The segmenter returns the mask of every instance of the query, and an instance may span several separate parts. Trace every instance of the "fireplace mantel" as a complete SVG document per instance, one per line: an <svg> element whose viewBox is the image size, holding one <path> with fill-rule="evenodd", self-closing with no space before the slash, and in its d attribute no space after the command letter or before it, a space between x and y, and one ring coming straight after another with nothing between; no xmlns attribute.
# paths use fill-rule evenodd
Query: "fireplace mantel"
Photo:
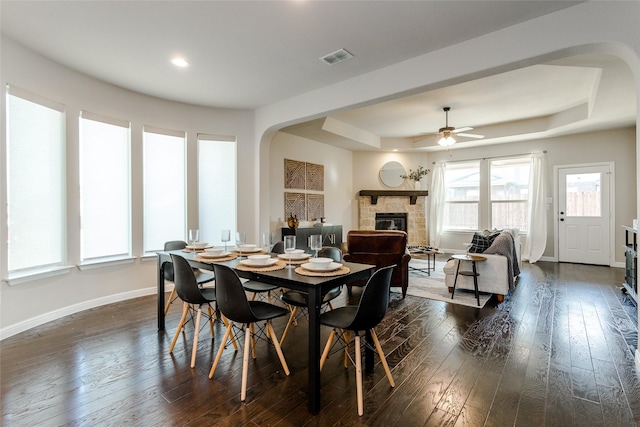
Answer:
<svg viewBox="0 0 640 427"><path fill-rule="evenodd" d="M376 205L378 197L409 197L411 206L416 203L418 197L423 196L428 196L428 190L360 190L359 195L360 196L370 197L372 205Z"/></svg>

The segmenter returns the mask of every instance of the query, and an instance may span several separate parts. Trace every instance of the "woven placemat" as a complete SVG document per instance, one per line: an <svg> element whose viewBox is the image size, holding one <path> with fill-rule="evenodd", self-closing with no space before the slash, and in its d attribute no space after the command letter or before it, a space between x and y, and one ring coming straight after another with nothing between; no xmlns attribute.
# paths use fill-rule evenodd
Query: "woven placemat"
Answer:
<svg viewBox="0 0 640 427"><path fill-rule="evenodd" d="M283 261L279 260L276 263L268 266L261 267L253 266L249 266L241 263L236 266L235 269L243 271L262 272L271 271L275 271L280 270L285 268L287 264Z"/></svg>
<svg viewBox="0 0 640 427"><path fill-rule="evenodd" d="M308 270L302 267L297 267L295 270L296 273L306 276L322 277L326 277L337 276L347 274L351 271L349 268L343 265L339 269L327 272L314 271Z"/></svg>
<svg viewBox="0 0 640 427"><path fill-rule="evenodd" d="M237 258L238 256L239 255L233 253L223 257L209 257L197 256L193 259L196 261L209 263L212 262L220 262L229 261Z"/></svg>

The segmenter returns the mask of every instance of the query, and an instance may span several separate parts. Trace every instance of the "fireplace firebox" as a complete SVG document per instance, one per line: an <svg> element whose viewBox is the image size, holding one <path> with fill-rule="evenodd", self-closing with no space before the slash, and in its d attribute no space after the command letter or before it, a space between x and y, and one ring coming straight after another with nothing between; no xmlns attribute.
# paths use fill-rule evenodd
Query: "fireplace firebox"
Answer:
<svg viewBox="0 0 640 427"><path fill-rule="evenodd" d="M407 227L407 212L401 213L375 213L375 230L399 230L403 231L408 232Z"/></svg>

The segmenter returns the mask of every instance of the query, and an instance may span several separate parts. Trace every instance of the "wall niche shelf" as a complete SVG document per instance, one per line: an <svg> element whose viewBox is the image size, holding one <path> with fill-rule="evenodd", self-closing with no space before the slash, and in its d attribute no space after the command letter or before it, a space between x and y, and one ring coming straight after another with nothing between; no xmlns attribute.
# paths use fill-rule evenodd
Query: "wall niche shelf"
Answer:
<svg viewBox="0 0 640 427"><path fill-rule="evenodd" d="M416 204L417 198L423 196L425 197L429 195L427 190L361 190L360 189L359 196L370 197L372 205L376 205L378 197L409 197L411 206L412 205Z"/></svg>

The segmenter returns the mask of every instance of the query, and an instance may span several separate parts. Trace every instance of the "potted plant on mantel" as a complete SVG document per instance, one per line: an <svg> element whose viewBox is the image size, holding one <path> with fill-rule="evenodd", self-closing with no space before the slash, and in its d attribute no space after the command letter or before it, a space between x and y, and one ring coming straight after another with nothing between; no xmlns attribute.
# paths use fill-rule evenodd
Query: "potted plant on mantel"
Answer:
<svg viewBox="0 0 640 427"><path fill-rule="evenodd" d="M401 175L401 178L406 179L410 179L408 180L414 181L414 187L417 191L421 189L421 185L420 181L422 177L427 175L431 171L428 169L426 169L421 166L417 166L419 167L414 171L411 169L409 169L409 173L406 175Z"/></svg>

